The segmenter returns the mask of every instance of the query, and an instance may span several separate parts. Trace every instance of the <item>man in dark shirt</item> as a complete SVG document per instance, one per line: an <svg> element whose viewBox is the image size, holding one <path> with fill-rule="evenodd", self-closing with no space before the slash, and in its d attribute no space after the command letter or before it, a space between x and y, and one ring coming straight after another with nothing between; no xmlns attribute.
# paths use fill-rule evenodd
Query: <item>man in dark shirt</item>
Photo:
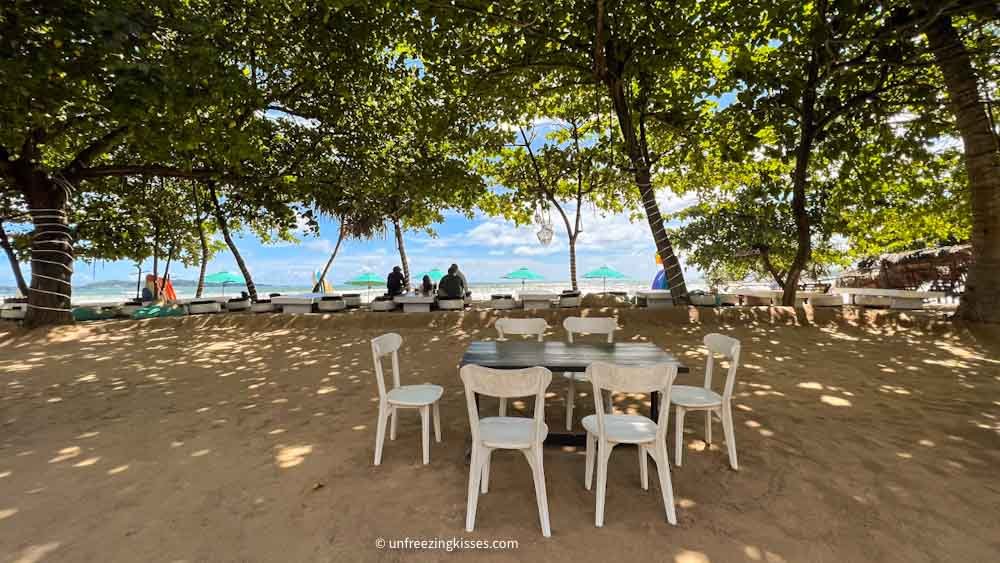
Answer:
<svg viewBox="0 0 1000 563"><path fill-rule="evenodd" d="M390 296L402 295L405 280L400 267L396 266L388 276L387 281L387 289Z"/></svg>
<svg viewBox="0 0 1000 563"><path fill-rule="evenodd" d="M462 299L465 295L465 287L460 277L456 273L458 269L454 265L448 269L448 273L438 281L438 297L449 299Z"/></svg>

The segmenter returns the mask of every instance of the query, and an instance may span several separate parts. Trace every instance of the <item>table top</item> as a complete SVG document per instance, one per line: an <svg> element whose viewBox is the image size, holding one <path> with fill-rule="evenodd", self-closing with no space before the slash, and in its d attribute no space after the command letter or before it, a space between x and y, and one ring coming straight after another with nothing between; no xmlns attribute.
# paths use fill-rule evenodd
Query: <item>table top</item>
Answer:
<svg viewBox="0 0 1000 563"><path fill-rule="evenodd" d="M687 373L689 368L653 343L568 343L559 341L541 342L525 341L475 341L470 344L462 358L461 365L473 364L496 369L516 369L537 366L542 366L554 371L584 371L592 362L601 361L628 366L645 366L663 363L677 363L679 373Z"/></svg>
<svg viewBox="0 0 1000 563"><path fill-rule="evenodd" d="M556 293L550 292L538 291L532 292L530 291L526 292L522 291L517 293L522 300L526 299L529 300L547 300L556 298L561 295Z"/></svg>
<svg viewBox="0 0 1000 563"><path fill-rule="evenodd" d="M670 290L656 289L650 289L648 290L639 290L635 292L637 296L646 297L662 298L665 297L672 297L672 294Z"/></svg>

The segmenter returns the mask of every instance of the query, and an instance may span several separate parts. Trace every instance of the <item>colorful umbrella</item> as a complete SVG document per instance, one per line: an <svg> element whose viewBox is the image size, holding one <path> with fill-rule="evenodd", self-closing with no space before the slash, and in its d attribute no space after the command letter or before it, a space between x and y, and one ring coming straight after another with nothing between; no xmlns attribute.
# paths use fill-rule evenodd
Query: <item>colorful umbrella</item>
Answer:
<svg viewBox="0 0 1000 563"><path fill-rule="evenodd" d="M386 283L386 280L377 274L370 272L365 272L346 282L348 285L366 287L366 299L368 299L368 291L374 286Z"/></svg>
<svg viewBox="0 0 1000 563"><path fill-rule="evenodd" d="M501 277L504 279L521 280L523 289L526 281L531 280L540 280L545 279L541 275L536 273L525 267L522 267Z"/></svg>
<svg viewBox="0 0 1000 563"><path fill-rule="evenodd" d="M239 275L224 271L223 272L219 272L206 276L204 280L206 284L217 285L222 285L223 289L223 295L225 295L225 286L228 284L240 284L245 283L245 279Z"/></svg>
<svg viewBox="0 0 1000 563"><path fill-rule="evenodd" d="M603 279L604 291L606 291L606 281L608 278L617 279L623 279L627 276L606 265L583 275L584 279Z"/></svg>
<svg viewBox="0 0 1000 563"><path fill-rule="evenodd" d="M422 280L425 275L429 277L431 281L435 283L439 282L441 278L446 274L439 269L435 268L429 271L425 272L418 275L418 279Z"/></svg>

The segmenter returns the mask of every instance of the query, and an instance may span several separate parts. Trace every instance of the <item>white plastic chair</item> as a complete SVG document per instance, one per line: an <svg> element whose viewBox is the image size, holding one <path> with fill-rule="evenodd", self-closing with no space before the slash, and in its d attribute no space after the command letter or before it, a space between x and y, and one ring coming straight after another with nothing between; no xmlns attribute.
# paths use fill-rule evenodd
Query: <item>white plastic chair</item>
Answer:
<svg viewBox="0 0 1000 563"><path fill-rule="evenodd" d="M564 320L563 325L567 333L568 342L572 344L574 340L574 334L582 333L606 335L607 343L613 343L614 332L617 328L616 319L609 317L568 317ZM563 377L569 380L566 403L566 429L571 431L576 391L576 382L584 382L588 381L586 372L563 372Z"/></svg>
<svg viewBox="0 0 1000 563"><path fill-rule="evenodd" d="M438 402L444 392L441 386L430 384L400 386L398 351L402 342L401 336L395 333L388 333L371 340L372 349L379 394L379 405L374 465L378 466L381 462L387 420L391 419L390 430L390 440L395 440L399 409L419 409L422 420L422 438L423 464L429 464L429 441L430 415L432 409L436 442L441 442L440 416ZM393 386L391 390L386 391L382 361L386 355L391 356Z"/></svg>
<svg viewBox="0 0 1000 563"><path fill-rule="evenodd" d="M539 318L501 318L496 321L494 325L498 332L498 341L507 341L506 335L522 335L537 336L538 342L544 342L544 333L548 327L545 319ZM507 406L506 399L500 399L499 416L506 416Z"/></svg>
<svg viewBox="0 0 1000 563"><path fill-rule="evenodd" d="M667 520L671 525L676 525L676 516L666 443L669 408L660 409L658 422L642 415L612 414L604 412L600 398L605 390L612 392L645 393L660 392L664 402L669 401L672 385L677 373L677 367L674 363L645 367L626 367L600 362L595 362L588 367L587 372L593 386L596 414L584 417L582 423L587 432L585 486L587 490L591 489L595 459L597 464L597 482L595 527L603 527L608 464L613 448L619 444L633 444L637 446L640 468L640 482L643 489L648 491L648 479L647 454L656 463Z"/></svg>
<svg viewBox="0 0 1000 563"><path fill-rule="evenodd" d="M719 416L722 422L730 465L734 470L738 470L738 465L731 405L732 394L741 346L740 341L720 334L707 334L703 341L708 350L708 356L703 387L676 385L670 402L676 406L675 435L675 463L680 467L682 463L684 416L687 411L705 411L705 442L710 445L712 438L713 413ZM722 396L711 389L714 364L714 357L717 353L730 361Z"/></svg>
<svg viewBox="0 0 1000 563"><path fill-rule="evenodd" d="M552 378L551 371L541 367L512 370L496 370L475 365L465 365L460 372L465 388L472 438L472 448L468 489L466 531L473 532L479 495L488 493L490 458L494 449L519 450L526 458L532 471L536 495L537 507L543 534L546 538L551 536L543 462L543 442L548 433L548 428L544 421L544 396ZM531 396L535 397L533 418L500 416L480 419L475 398L476 394L502 398L509 398Z"/></svg>

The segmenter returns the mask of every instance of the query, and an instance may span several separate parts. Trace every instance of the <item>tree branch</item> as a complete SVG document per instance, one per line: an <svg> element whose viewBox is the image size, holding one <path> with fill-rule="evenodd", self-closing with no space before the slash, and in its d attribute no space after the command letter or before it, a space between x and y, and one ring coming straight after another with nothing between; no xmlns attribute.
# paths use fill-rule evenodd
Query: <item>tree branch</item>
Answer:
<svg viewBox="0 0 1000 563"><path fill-rule="evenodd" d="M103 136L96 140L79 152L76 156L63 170L63 174L68 177L77 178L94 159L106 153L118 143L127 130L127 126L120 126L110 131Z"/></svg>

